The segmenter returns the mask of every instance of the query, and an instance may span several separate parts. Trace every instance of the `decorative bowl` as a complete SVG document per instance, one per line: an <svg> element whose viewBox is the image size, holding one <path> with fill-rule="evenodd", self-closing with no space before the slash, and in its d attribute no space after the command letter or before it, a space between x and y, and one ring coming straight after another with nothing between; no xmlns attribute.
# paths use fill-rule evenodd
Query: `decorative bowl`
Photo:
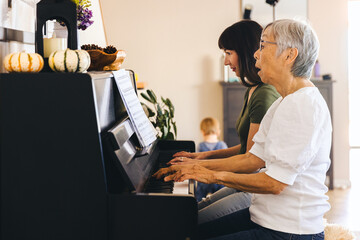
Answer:
<svg viewBox="0 0 360 240"><path fill-rule="evenodd" d="M124 50L119 50L114 53L110 54L104 52L96 49L97 50L86 50L89 54L91 59L91 63L89 68L88 71L115 71L120 69L120 67L124 60L126 56L126 54Z"/></svg>

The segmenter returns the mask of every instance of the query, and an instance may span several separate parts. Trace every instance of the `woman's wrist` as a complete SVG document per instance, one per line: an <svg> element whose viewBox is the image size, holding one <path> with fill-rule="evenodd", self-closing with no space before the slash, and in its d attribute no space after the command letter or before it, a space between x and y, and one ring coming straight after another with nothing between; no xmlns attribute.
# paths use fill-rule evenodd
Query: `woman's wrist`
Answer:
<svg viewBox="0 0 360 240"><path fill-rule="evenodd" d="M204 153L203 157L204 155L204 159L208 159L211 158L212 154L211 155L211 151L202 152Z"/></svg>
<svg viewBox="0 0 360 240"><path fill-rule="evenodd" d="M225 172L221 171L215 171L213 175L213 179L214 183L223 185L225 181L224 182Z"/></svg>

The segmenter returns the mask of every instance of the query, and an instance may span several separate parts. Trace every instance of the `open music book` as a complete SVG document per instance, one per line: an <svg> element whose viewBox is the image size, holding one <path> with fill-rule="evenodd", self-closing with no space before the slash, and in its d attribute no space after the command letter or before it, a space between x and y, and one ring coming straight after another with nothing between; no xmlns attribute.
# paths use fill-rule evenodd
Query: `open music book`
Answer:
<svg viewBox="0 0 360 240"><path fill-rule="evenodd" d="M123 102L125 106L128 113L130 119L134 127L134 130L137 136L142 147L147 147L156 140L156 131L154 127L146 115L142 107L131 82L131 79L128 71L122 70L112 72L119 91Z"/></svg>

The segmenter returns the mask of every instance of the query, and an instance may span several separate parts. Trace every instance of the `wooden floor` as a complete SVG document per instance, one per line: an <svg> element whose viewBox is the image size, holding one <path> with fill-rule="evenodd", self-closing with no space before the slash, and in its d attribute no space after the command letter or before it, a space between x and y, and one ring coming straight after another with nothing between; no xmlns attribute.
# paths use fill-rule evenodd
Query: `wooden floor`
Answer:
<svg viewBox="0 0 360 240"><path fill-rule="evenodd" d="M334 223L339 224L346 227L355 233L357 237L356 239L360 239L360 183L354 185L349 189L336 189L328 192L329 200L331 206L331 210L325 214L325 217L329 223Z"/></svg>
<svg viewBox="0 0 360 240"><path fill-rule="evenodd" d="M336 189L328 192L327 194L329 197L329 201L331 205L331 209L325 216L329 223L334 223L339 224L348 228L355 233L357 237L356 239L360 240L360 175L358 172L360 168L360 148L350 149L350 172L351 188L347 189Z"/></svg>

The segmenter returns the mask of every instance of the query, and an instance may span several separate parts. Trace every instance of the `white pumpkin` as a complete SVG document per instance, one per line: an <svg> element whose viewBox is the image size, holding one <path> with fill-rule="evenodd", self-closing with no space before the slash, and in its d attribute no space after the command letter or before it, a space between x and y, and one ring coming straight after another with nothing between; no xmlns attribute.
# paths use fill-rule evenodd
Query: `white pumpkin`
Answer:
<svg viewBox="0 0 360 240"><path fill-rule="evenodd" d="M44 61L41 55L35 53L15 52L17 53L12 53L7 55L4 59L3 62L5 69L9 72L40 72L42 69L44 65Z"/></svg>
<svg viewBox="0 0 360 240"><path fill-rule="evenodd" d="M56 72L85 72L89 67L91 62L89 54L84 50L73 50L68 49L60 51L56 51L50 54L48 62L51 69Z"/></svg>

